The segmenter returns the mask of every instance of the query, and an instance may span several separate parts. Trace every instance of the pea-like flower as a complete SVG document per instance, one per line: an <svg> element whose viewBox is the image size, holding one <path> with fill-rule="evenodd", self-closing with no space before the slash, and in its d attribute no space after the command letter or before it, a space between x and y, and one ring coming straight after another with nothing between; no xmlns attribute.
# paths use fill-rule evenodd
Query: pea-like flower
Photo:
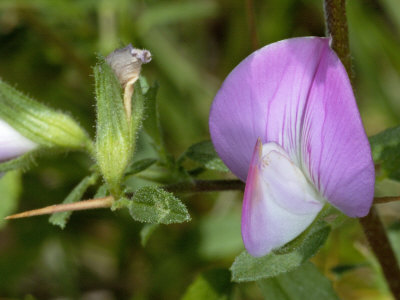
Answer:
<svg viewBox="0 0 400 300"><path fill-rule="evenodd" d="M7 123L0 119L0 162L2 162L14 158L32 150L36 148L38 145L21 134Z"/></svg>
<svg viewBox="0 0 400 300"><path fill-rule="evenodd" d="M331 204L350 217L361 217L367 214L372 204L374 189L374 168L370 148L357 107L350 82L344 67L330 46L329 38L306 37L285 40L271 44L253 53L239 64L227 77L212 104L209 122L211 137L217 153L234 174L246 182L242 214L242 237L247 251L254 256L262 256L294 239L310 225L327 202Z"/></svg>

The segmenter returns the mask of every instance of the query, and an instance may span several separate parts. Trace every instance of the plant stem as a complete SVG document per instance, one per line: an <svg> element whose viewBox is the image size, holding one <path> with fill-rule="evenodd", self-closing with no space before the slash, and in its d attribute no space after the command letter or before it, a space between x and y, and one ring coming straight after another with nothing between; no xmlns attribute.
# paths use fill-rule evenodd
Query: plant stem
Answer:
<svg viewBox="0 0 400 300"><path fill-rule="evenodd" d="M324 0L325 15L327 28L327 34L332 38L332 42L331 46L338 56L342 62L345 67L348 74L351 79L353 75L352 72L352 65L350 52L348 32L348 28L346 16L346 0Z"/></svg>
<svg viewBox="0 0 400 300"><path fill-rule="evenodd" d="M252 49L254 51L258 49L259 49L259 42L255 18L255 11L254 4L253 0L246 0L246 8L248 25L250 33Z"/></svg>
<svg viewBox="0 0 400 300"><path fill-rule="evenodd" d="M364 218L360 218L360 222L362 226L365 235L382 268L382 270L395 299L400 299L400 270L394 253L392 249L383 225L380 219L376 208L372 207L368 215Z"/></svg>
<svg viewBox="0 0 400 300"><path fill-rule="evenodd" d="M365 217L360 219L360 223L370 246L380 264L391 291L396 299L400 299L400 271L399 266L388 238L386 234L385 229L378 215L376 208L372 207L369 214ZM327 30L332 39L332 48L336 53L345 67L351 78L352 71L347 22L346 17L346 0L324 0Z"/></svg>
<svg viewBox="0 0 400 300"><path fill-rule="evenodd" d="M194 181L186 182L167 185L162 188L167 191L175 193L184 193L205 192L221 191L236 190L244 190L245 185L242 181L238 180L196 180Z"/></svg>

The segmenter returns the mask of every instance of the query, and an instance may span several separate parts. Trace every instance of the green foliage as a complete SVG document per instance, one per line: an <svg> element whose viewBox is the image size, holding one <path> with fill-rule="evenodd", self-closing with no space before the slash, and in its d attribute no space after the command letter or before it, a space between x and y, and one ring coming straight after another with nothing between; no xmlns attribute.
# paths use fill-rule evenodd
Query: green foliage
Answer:
<svg viewBox="0 0 400 300"><path fill-rule="evenodd" d="M183 203L172 194L156 186L147 186L136 191L133 198L129 206L129 210L132 217L134 219L141 222L166 224L177 223L188 221L191 219L186 207Z"/></svg>
<svg viewBox="0 0 400 300"><path fill-rule="evenodd" d="M157 159L150 158L146 158L134 162L127 168L126 175L128 176L136 174L144 170L145 170L157 162Z"/></svg>
<svg viewBox="0 0 400 300"><path fill-rule="evenodd" d="M140 232L141 244L144 248L145 247L149 239L152 234L159 226L159 224L145 224L142 228Z"/></svg>
<svg viewBox="0 0 400 300"><path fill-rule="evenodd" d="M290 272L278 275L279 276L261 280L257 282L265 298L265 299L282 300L322 300L320 299L329 300L337 300L339 299L332 287L331 282L319 272L319 271L312 263L308 262L302 265L298 268Z"/></svg>
<svg viewBox="0 0 400 300"><path fill-rule="evenodd" d="M189 158L194 161L202 165L208 169L213 170L224 172L229 172L229 170L222 161L214 149L213 145L211 141L204 141L195 144L189 147L185 154Z"/></svg>
<svg viewBox="0 0 400 300"><path fill-rule="evenodd" d="M181 300L205 300L203 299L212 300L228 300L231 291L232 285L230 281L230 275L229 271L222 269L215 269L203 273L198 276L195 280L188 288Z"/></svg>
<svg viewBox="0 0 400 300"><path fill-rule="evenodd" d="M237 282L250 281L255 281L264 278L274 277L280 274L288 272L297 268L317 253L320 247L325 243L330 231L330 226L323 222L319 222L314 225L314 229L309 231L307 237L303 239L301 244L294 247L279 254L279 250L271 253L263 257L253 257L245 251L240 254L235 260L231 268L232 274L232 279Z"/></svg>
<svg viewBox="0 0 400 300"><path fill-rule="evenodd" d="M70 192L63 202L63 204L72 203L79 201L82 197L85 192L90 186L95 184L98 178L98 174L93 174L84 178L83 178L81 182ZM72 211L65 212L58 212L51 215L49 219L49 222L54 225L58 226L62 229L64 229L68 220L72 213Z"/></svg>
<svg viewBox="0 0 400 300"><path fill-rule="evenodd" d="M382 174L380 175L383 177L387 177L396 180L400 180L400 127L394 127L396 128L391 128L369 138L371 146L374 162L380 166L379 170Z"/></svg>
<svg viewBox="0 0 400 300"><path fill-rule="evenodd" d="M0 163L0 172L5 172L17 169L21 169L24 171L30 168L34 163L34 156L35 156L34 152L30 152L30 153L25 154L13 159Z"/></svg>
<svg viewBox="0 0 400 300"><path fill-rule="evenodd" d="M4 218L12 213L16 210L20 194L22 190L21 175L19 171L11 171L6 174L0 178L0 195L1 193L0 202L0 230L4 226L6 222L5 222Z"/></svg>
<svg viewBox="0 0 400 300"><path fill-rule="evenodd" d="M160 157L165 159L166 157L165 147L162 135L160 120L158 109L157 94L159 86L156 81L148 90L145 94L146 108L146 116L143 122L143 125L146 132L153 140L153 145L157 152L159 153Z"/></svg>
<svg viewBox="0 0 400 300"><path fill-rule="evenodd" d="M98 63L94 69L96 88L97 112L96 145L96 158L98 164L111 192L119 194L119 185L122 179L123 174L131 158L133 151L132 139L129 124L123 103L121 86L110 66L104 60L100 58Z"/></svg>
<svg viewBox="0 0 400 300"><path fill-rule="evenodd" d="M84 130L68 115L51 109L44 105L30 98L0 79L0 118L4 120L23 135L29 139L43 146L50 147L58 147L80 149L90 147L90 142L88 137Z"/></svg>

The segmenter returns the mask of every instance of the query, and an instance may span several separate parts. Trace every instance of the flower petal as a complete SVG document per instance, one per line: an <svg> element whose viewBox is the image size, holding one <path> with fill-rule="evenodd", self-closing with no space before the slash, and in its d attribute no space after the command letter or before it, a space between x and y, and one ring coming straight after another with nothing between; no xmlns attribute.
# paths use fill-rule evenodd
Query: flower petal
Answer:
<svg viewBox="0 0 400 300"><path fill-rule="evenodd" d="M319 201L318 194L314 191L311 183L307 181L302 172L289 160L286 154L278 150L274 149L276 144L269 148L267 154L262 148L261 141L258 139L250 166L245 190L242 214L242 236L247 251L254 256L262 256L279 247L291 241L309 226L323 207L323 203Z"/></svg>
<svg viewBox="0 0 400 300"><path fill-rule="evenodd" d="M245 180L252 152L251 147L259 136L263 143L275 142L284 148L290 158L303 172L325 198L349 216L362 216L367 214L373 200L374 177L374 169L368 141L363 128L349 80L343 66L329 45L329 38L298 38L281 41L267 46L253 53L237 66L226 79L214 100L210 114L210 133L217 152L228 167L241 179Z"/></svg>
<svg viewBox="0 0 400 300"><path fill-rule="evenodd" d="M322 56L311 87L304 113L304 121L302 125L302 137L301 150L303 157L303 161L315 186L328 201L351 217L363 217L368 213L373 200L375 176L374 167L369 143L362 124L350 82L345 69L334 52L327 46Z"/></svg>
<svg viewBox="0 0 400 300"><path fill-rule="evenodd" d="M37 147L37 144L23 136L6 122L0 119L0 162L16 157L34 149Z"/></svg>

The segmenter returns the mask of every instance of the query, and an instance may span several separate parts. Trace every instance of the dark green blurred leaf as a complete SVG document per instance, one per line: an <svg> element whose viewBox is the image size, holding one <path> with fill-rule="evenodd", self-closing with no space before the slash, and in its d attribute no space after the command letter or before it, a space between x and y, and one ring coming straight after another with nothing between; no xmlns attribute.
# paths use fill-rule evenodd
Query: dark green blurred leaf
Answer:
<svg viewBox="0 0 400 300"><path fill-rule="evenodd" d="M317 224L316 229L309 232L309 236L303 239L303 243L293 248L292 251L288 251L282 254L279 254L272 252L266 256L257 258L252 256L245 251L238 256L231 267L233 281L239 282L246 281L255 281L264 278L273 277L278 275L295 269L301 265L317 253L319 249L325 242L331 229L326 223L321 222Z"/></svg>
<svg viewBox="0 0 400 300"><path fill-rule="evenodd" d="M13 213L16 209L18 204L18 200L21 193L22 187L21 176L20 172L16 171L12 171L7 173L2 177L0 179L0 228L4 226L6 222L4 219L7 216Z"/></svg>
<svg viewBox="0 0 400 300"><path fill-rule="evenodd" d="M108 188L106 184L102 184L97 190L94 196L93 197L94 199L98 198L102 198L108 196L109 194Z"/></svg>
<svg viewBox="0 0 400 300"><path fill-rule="evenodd" d="M63 204L72 203L79 201L82 197L85 192L90 186L95 184L99 176L98 174L92 174L92 175L85 177L70 193L63 202ZM68 220L72 213L71 210L67 212L61 212L55 213L50 216L49 221L52 224L58 226L62 229L64 229Z"/></svg>
<svg viewBox="0 0 400 300"><path fill-rule="evenodd" d="M265 299L282 300L305 300L303 299L312 300L337 300L339 299L334 290L330 281L320 273L318 269L311 263L307 262L298 268L290 272L271 278L261 280L257 282L265 298Z"/></svg>
<svg viewBox="0 0 400 300"><path fill-rule="evenodd" d="M338 265L332 268L331 267L331 272L337 276L340 276L348 272L352 271L361 267L368 267L368 264L341 264L343 265Z"/></svg>
<svg viewBox="0 0 400 300"><path fill-rule="evenodd" d="M158 152L162 151L164 146L161 131L158 108L157 99L157 94L159 86L156 81L148 90L144 95L145 99L146 107L146 116L143 122L144 128L148 135L153 139L155 148Z"/></svg>
<svg viewBox="0 0 400 300"><path fill-rule="evenodd" d="M129 166L126 172L126 174L127 176L136 174L144 170L145 170L157 162L157 159L150 158L146 158L134 162Z"/></svg>
<svg viewBox="0 0 400 300"><path fill-rule="evenodd" d="M380 165L380 171L382 172L382 176L392 178L390 179L400 180L400 127L394 127L396 128L391 128L369 138L371 146L373 158L375 163Z"/></svg>
<svg viewBox="0 0 400 300"><path fill-rule="evenodd" d="M132 218L140 222L168 224L185 222L190 220L190 216L184 204L172 194L156 186L149 186L141 188L135 192L133 199L128 207Z"/></svg>
<svg viewBox="0 0 400 300"><path fill-rule="evenodd" d="M144 248L145 247L150 237L153 233L159 226L159 224L145 224L142 228L140 232L141 244Z"/></svg>
<svg viewBox="0 0 400 300"><path fill-rule="evenodd" d="M213 145L211 141L204 141L195 144L189 147L185 154L189 158L194 161L201 164L208 169L213 170L225 172L229 172L229 170L222 161L214 149Z"/></svg>
<svg viewBox="0 0 400 300"><path fill-rule="evenodd" d="M230 274L228 270L220 269L211 270L201 274L195 280L188 288L181 300L227 300L229 296L231 291L232 285L230 281Z"/></svg>

